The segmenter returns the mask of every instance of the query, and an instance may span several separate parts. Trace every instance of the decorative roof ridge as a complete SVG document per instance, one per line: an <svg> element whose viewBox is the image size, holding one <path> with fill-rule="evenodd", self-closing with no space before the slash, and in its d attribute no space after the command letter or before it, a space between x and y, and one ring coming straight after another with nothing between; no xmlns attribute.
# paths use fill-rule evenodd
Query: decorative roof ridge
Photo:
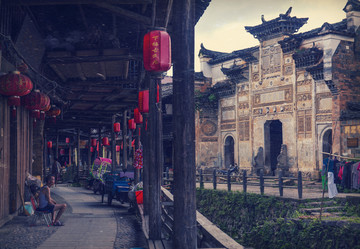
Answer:
<svg viewBox="0 0 360 249"><path fill-rule="evenodd" d="M347 13L347 12L356 11L360 11L360 1L356 0L348 0L348 1L343 9L343 11Z"/></svg>
<svg viewBox="0 0 360 249"><path fill-rule="evenodd" d="M240 57L241 58L248 62L256 60L256 58L251 54L254 52L258 50L259 49L259 45L239 50L236 50L230 53L223 54L212 58L212 60L208 63L213 64L214 64Z"/></svg>
<svg viewBox="0 0 360 249"><path fill-rule="evenodd" d="M258 25L254 26L245 26L245 30L253 35L253 36L261 41L267 39L272 38L280 34L285 34L289 35L294 33L298 31L305 23L307 23L308 18L298 18L295 16L291 17L290 14L293 7L290 7L285 14L281 14L276 18L269 21L265 21L264 15L261 16L262 23Z"/></svg>
<svg viewBox="0 0 360 249"><path fill-rule="evenodd" d="M203 44L203 43L200 44L201 48L200 48L198 56L203 55L209 58L212 58L217 56L229 54L229 53L222 52L206 49Z"/></svg>
<svg viewBox="0 0 360 249"><path fill-rule="evenodd" d="M293 39L305 39L320 35L322 35L330 33L340 33L342 30L342 34L352 35L356 34L353 32L349 32L347 29L347 20L346 18L338 22L330 24L330 23L325 22L322 26L305 32L292 35L279 42L285 42L289 41Z"/></svg>

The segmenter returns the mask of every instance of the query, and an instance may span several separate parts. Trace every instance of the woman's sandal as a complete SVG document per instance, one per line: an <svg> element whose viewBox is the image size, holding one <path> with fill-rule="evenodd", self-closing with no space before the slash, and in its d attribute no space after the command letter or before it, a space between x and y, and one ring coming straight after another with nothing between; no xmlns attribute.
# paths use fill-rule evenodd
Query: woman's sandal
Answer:
<svg viewBox="0 0 360 249"><path fill-rule="evenodd" d="M60 222L61 221L56 221L58 222L53 223L53 226L63 226L65 225Z"/></svg>

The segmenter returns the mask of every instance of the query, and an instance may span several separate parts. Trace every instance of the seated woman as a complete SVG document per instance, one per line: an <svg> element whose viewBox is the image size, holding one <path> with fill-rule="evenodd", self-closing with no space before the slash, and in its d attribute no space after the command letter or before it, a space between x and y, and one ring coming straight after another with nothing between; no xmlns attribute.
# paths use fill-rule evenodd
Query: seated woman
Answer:
<svg viewBox="0 0 360 249"><path fill-rule="evenodd" d="M48 211L52 213L52 221L54 226L61 226L63 225L59 220L61 216L65 210L67 205L65 204L57 204L55 200L51 198L50 192L50 188L55 184L55 177L52 175L48 175L46 178L46 184L45 186L41 188L39 196L39 205L38 210L43 211ZM55 219L55 212L58 211L58 212Z"/></svg>

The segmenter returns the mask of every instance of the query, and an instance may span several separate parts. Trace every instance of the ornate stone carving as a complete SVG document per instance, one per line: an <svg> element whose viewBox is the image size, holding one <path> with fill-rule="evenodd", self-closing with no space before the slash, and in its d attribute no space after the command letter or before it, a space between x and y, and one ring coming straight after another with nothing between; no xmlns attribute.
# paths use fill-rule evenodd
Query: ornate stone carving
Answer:
<svg viewBox="0 0 360 249"><path fill-rule="evenodd" d="M254 107L264 106L271 105L275 105L293 101L292 86L288 85L289 86L282 86L270 91L259 93L254 94Z"/></svg>
<svg viewBox="0 0 360 249"><path fill-rule="evenodd" d="M317 115L316 117L316 121L318 122L331 121L332 121L332 116L330 115Z"/></svg>
<svg viewBox="0 0 360 249"><path fill-rule="evenodd" d="M203 137L201 140L201 142L217 142L218 140L218 138L216 137Z"/></svg>
<svg viewBox="0 0 360 249"><path fill-rule="evenodd" d="M221 124L221 129L224 130L234 130L235 128L235 123L231 124Z"/></svg>
<svg viewBox="0 0 360 249"><path fill-rule="evenodd" d="M213 122L209 120L207 120L203 122L201 126L201 130L204 135L208 136L212 136L216 134L217 129L217 125Z"/></svg>

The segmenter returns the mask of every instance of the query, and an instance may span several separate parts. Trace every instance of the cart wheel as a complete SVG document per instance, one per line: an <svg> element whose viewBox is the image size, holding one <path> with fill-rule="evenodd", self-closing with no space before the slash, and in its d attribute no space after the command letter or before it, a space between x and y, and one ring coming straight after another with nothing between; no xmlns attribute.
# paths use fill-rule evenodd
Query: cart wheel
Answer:
<svg viewBox="0 0 360 249"><path fill-rule="evenodd" d="M113 198L112 193L108 193L107 201L109 206L111 205L112 201Z"/></svg>

